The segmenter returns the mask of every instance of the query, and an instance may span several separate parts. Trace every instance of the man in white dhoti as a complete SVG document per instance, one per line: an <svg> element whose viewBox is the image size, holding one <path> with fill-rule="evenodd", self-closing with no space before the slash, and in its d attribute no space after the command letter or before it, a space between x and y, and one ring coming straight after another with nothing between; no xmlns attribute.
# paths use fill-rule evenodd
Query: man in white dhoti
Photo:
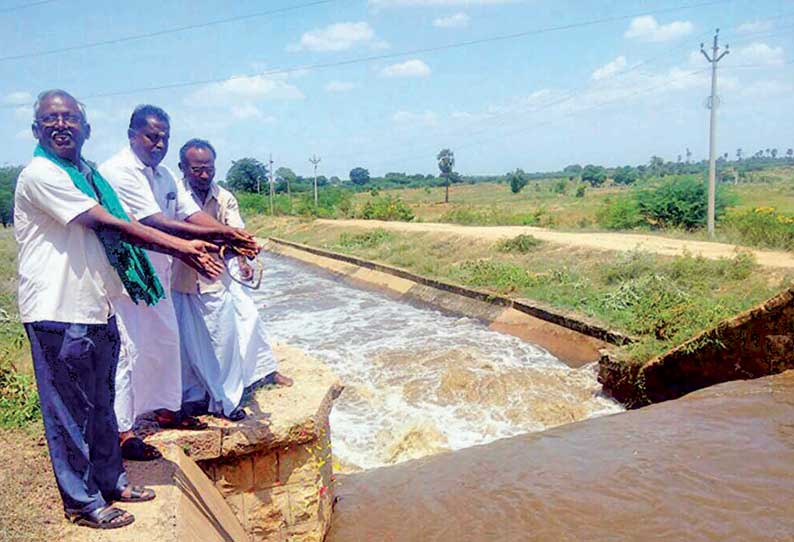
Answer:
<svg viewBox="0 0 794 542"><path fill-rule="evenodd" d="M190 369L180 362L179 331L170 295L154 307L139 306L126 296L117 301L122 348L116 378L116 394L115 407L123 454L126 459L151 460L160 457L159 451L135 437L133 427L136 417L146 412L154 411L161 428L201 429L207 426L195 417L184 415L181 409L183 371ZM119 197L136 219L149 226L180 237L197 238L255 249L255 240L245 232L222 225L201 211L184 188L167 167L160 164L167 152L170 133L170 120L166 112L154 105L137 106L131 117L128 133L130 146L103 163L99 170L115 189ZM170 284L171 257L150 252L149 256L163 284Z"/></svg>
<svg viewBox="0 0 794 542"><path fill-rule="evenodd" d="M208 412L236 421L245 418L245 412L240 405L244 389L262 380L268 383L287 386L292 385L292 380L277 371L277 365L270 346L264 321L260 318L254 301L239 283L232 279L228 271L216 279L207 279L179 262L173 261L172 296L179 324L182 361L193 369L196 379L183 379L183 403L208 401ZM186 186L195 202L205 212L227 226L244 228L236 199L230 192L214 183L216 153L211 144L203 140L194 139L187 142L180 151L179 167L183 174ZM226 265L245 280L251 280L254 272L243 257L231 257Z"/></svg>

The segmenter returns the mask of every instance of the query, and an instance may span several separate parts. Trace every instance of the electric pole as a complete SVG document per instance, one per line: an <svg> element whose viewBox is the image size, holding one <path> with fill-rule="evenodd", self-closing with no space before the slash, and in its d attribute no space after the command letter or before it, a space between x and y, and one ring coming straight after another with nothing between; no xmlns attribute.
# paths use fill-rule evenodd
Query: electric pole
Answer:
<svg viewBox="0 0 794 542"><path fill-rule="evenodd" d="M707 226L709 238L713 238L715 233L715 204L716 182L716 112L718 105L719 99L717 95L717 64L723 57L729 53L729 48L727 44L722 54L718 45L718 39L719 29L716 29L713 44L711 57L706 51L702 42L701 45L701 52L707 60L712 66L711 94L708 102L708 106L710 110L710 135L709 158L708 205Z"/></svg>
<svg viewBox="0 0 794 542"><path fill-rule="evenodd" d="M321 160L321 158L315 155L311 155L313 156L308 160L314 165L314 204L316 209L318 202L318 197L317 176L317 166Z"/></svg>
<svg viewBox="0 0 794 542"><path fill-rule="evenodd" d="M275 191L274 189L273 166L272 153L269 154L268 171L270 190L269 189L270 197L270 204L271 216L275 215L274 214L274 195Z"/></svg>

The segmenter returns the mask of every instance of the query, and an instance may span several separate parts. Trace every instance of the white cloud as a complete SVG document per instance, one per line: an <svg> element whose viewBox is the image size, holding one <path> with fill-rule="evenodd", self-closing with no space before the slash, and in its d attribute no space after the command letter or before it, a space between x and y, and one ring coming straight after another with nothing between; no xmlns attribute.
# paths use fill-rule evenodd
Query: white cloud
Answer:
<svg viewBox="0 0 794 542"><path fill-rule="evenodd" d="M470 17L466 14L461 12L450 16L437 18L433 22L433 26L441 28L463 28L467 27L470 21Z"/></svg>
<svg viewBox="0 0 794 542"><path fill-rule="evenodd" d="M230 110L233 117L240 120L256 119L263 122L274 122L275 118L271 116L267 116L257 107L251 104L245 104L243 105L233 105Z"/></svg>
<svg viewBox="0 0 794 542"><path fill-rule="evenodd" d="M33 96L29 92L23 91L17 91L8 94L4 96L2 102L8 105L27 105L32 106L34 101Z"/></svg>
<svg viewBox="0 0 794 542"><path fill-rule="evenodd" d="M417 113L406 111L399 111L394 114L392 118L394 122L402 125L417 126L436 126L438 123L438 117L434 112L427 110L421 113Z"/></svg>
<svg viewBox="0 0 794 542"><path fill-rule="evenodd" d="M380 70L380 76L389 78L402 77L426 77L431 74L431 70L427 64L420 60L416 59L412 59L404 62L388 66Z"/></svg>
<svg viewBox="0 0 794 542"><path fill-rule="evenodd" d="M375 30L366 22L346 22L333 24L321 29L317 29L307 32L302 35L299 43L288 46L289 51L311 51L320 52L348 50L360 45L364 45L374 48L383 48L389 46L384 42L376 39Z"/></svg>
<svg viewBox="0 0 794 542"><path fill-rule="evenodd" d="M624 35L627 38L632 38L650 42L663 42L675 40L685 36L691 34L694 29L694 25L688 21L675 21L665 25L660 25L653 16L641 16L633 19L630 24Z"/></svg>
<svg viewBox="0 0 794 542"><path fill-rule="evenodd" d="M324 87L327 92L346 92L352 90L355 86L354 84L349 82L332 81L328 83Z"/></svg>
<svg viewBox="0 0 794 542"><path fill-rule="evenodd" d="M295 86L287 82L285 76L273 76L257 75L255 76L234 76L222 82L209 84L192 93L185 99L185 103L190 106L227 106L232 105L241 106L247 103L257 102L267 100L292 100L304 98L304 94Z"/></svg>
<svg viewBox="0 0 794 542"><path fill-rule="evenodd" d="M735 60L742 64L777 65L782 65L784 62L784 51L782 47L771 47L765 43L757 42L738 49L735 53Z"/></svg>
<svg viewBox="0 0 794 542"><path fill-rule="evenodd" d="M789 95L794 93L794 85L773 80L760 80L741 87L739 91L740 95L745 97L762 98L767 98L776 96Z"/></svg>
<svg viewBox="0 0 794 542"><path fill-rule="evenodd" d="M760 20L744 23L737 27L737 32L743 34L763 32L770 30L774 27L773 21L767 20L766 21Z"/></svg>
<svg viewBox="0 0 794 542"><path fill-rule="evenodd" d="M626 67L627 63L625 56L621 55L605 65L598 68L592 73L591 78L596 81L608 78L621 71Z"/></svg>

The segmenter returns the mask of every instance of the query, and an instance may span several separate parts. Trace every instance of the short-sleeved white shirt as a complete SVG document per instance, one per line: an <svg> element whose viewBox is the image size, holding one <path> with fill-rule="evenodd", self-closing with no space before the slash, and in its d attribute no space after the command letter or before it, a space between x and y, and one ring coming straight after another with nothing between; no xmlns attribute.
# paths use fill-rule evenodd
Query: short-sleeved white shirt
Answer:
<svg viewBox="0 0 794 542"><path fill-rule="evenodd" d="M113 311L110 300L122 293L123 287L117 274L108 261L104 248L93 230L71 221L79 215L97 205L96 201L83 193L75 186L67 172L45 158L35 157L23 170L19 176L15 193L14 232L19 248L18 271L19 275L18 302L22 322L51 321L90 324L106 324Z"/></svg>
<svg viewBox="0 0 794 542"><path fill-rule="evenodd" d="M162 211L169 219L182 220L201 210L182 184L166 166L158 165L155 169L147 166L127 147L100 165L99 170L102 176L112 185L120 199L130 210L136 219L140 220Z"/></svg>
<svg viewBox="0 0 794 542"><path fill-rule="evenodd" d="M147 167L128 146L99 166L100 173L113 187L121 201L136 219L141 220L160 212L169 218L175 220L184 220L200 210L190 194L185 190L183 183L177 181L172 172L165 166L159 165L155 168ZM153 251L146 251L164 287L168 287L170 279L171 256Z"/></svg>

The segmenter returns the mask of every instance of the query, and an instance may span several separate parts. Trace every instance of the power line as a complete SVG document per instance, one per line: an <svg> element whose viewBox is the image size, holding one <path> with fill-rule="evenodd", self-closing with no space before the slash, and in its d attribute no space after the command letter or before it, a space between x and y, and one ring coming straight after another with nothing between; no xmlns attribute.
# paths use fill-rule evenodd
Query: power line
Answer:
<svg viewBox="0 0 794 542"><path fill-rule="evenodd" d="M624 15L613 16L567 24L541 28L526 31L452 43L385 54L365 56L347 60L303 65L286 68L274 69L239 77L255 77L285 74L297 71L306 71L336 67L427 53L432 53L465 47L515 39L559 31L580 28L635 18L642 16L654 15L727 3L734 0L711 0L711 1ZM82 97L83 100L98 98L102 98L180 88L223 82L230 78L226 77L186 81L132 89L99 93ZM16 105L7 105L0 108L12 108Z"/></svg>
<svg viewBox="0 0 794 542"><path fill-rule="evenodd" d="M148 33L138 34L112 39L93 42L56 49L0 57L0 62L5 61L17 60L47 56L65 52L80 50L146 39L176 33L250 19L269 16L335 2L340 0L317 0L308 3L265 11L236 16L183 26L165 29ZM48 0L38 3L48 3L58 0Z"/></svg>
<svg viewBox="0 0 794 542"><path fill-rule="evenodd" d="M31 2L31 3L14 6L8 8L4 8L0 9L0 14L7 13L24 9L37 6L56 2L57 0L40 0L42 1Z"/></svg>

